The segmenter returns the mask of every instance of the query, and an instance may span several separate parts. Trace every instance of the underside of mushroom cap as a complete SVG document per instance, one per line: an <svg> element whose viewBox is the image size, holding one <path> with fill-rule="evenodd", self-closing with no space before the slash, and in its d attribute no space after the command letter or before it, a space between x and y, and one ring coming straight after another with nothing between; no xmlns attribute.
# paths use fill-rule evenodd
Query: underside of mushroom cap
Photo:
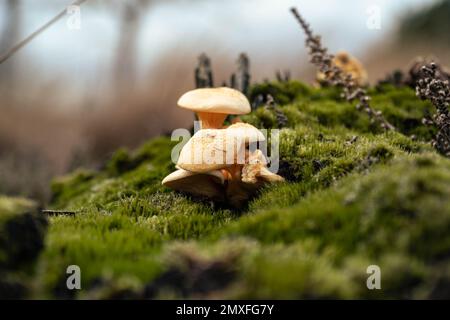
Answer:
<svg viewBox="0 0 450 320"><path fill-rule="evenodd" d="M178 101L178 105L183 108L198 112L209 113L234 114L245 114L250 113L251 107L249 102L245 95L237 90L225 87L221 87L219 88L201 88L189 91L181 96Z"/></svg>
<svg viewBox="0 0 450 320"><path fill-rule="evenodd" d="M224 182L224 177L220 171L213 171L205 173L196 173L180 169L178 170L170 174L162 180L162 184L165 186L175 190L188 193L197 196L205 197L217 201L225 201Z"/></svg>

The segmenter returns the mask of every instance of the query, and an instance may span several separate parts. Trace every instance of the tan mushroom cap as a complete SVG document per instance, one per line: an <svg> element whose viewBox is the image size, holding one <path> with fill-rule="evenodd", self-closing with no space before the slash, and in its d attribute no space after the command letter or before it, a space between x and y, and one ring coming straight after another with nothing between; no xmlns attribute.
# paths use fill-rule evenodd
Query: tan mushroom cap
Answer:
<svg viewBox="0 0 450 320"><path fill-rule="evenodd" d="M368 81L368 77L367 72L360 61L346 52L342 51L337 53L333 60L334 63L345 72L351 75L354 80L360 85L365 85Z"/></svg>
<svg viewBox="0 0 450 320"><path fill-rule="evenodd" d="M217 88L201 88L189 91L182 95L178 101L178 105L183 108L189 109L198 112L222 113L225 114L245 114L250 113L251 109L249 101L244 94L237 90L225 87L221 87Z"/></svg>
<svg viewBox="0 0 450 320"><path fill-rule="evenodd" d="M262 132L252 125L246 123L240 122L231 125L225 129L225 132L229 138L243 138L244 142L249 143L263 141L265 141L265 137Z"/></svg>
<svg viewBox="0 0 450 320"><path fill-rule="evenodd" d="M164 178L162 182L162 185L178 191L185 192L193 195L207 197L219 201L224 201L225 196L223 186L224 182L224 178L221 172L219 170L203 173L196 173L188 171L182 169L178 169Z"/></svg>
<svg viewBox="0 0 450 320"><path fill-rule="evenodd" d="M237 90L225 87L221 87L219 88L202 88L189 91L182 95L178 101L178 105L183 108L197 112L203 128L221 128L227 115L231 114L236 115L251 113L251 106L246 96Z"/></svg>
<svg viewBox="0 0 450 320"><path fill-rule="evenodd" d="M351 75L353 80L359 85L366 85L368 82L368 76L367 72L362 64L359 60L352 56L348 53L344 51L340 51L334 56L333 61L334 64L347 74ZM317 75L317 80L322 81L325 79L325 75L320 72Z"/></svg>
<svg viewBox="0 0 450 320"><path fill-rule="evenodd" d="M224 137L221 129L202 129L195 133L193 137L188 141L181 151L177 163L177 167L190 171L200 173L206 172L219 169L226 167L226 155L225 151L226 149ZM206 157L210 157L212 161L207 161Z"/></svg>
<svg viewBox="0 0 450 320"><path fill-rule="evenodd" d="M245 148L249 142L264 141L265 137L258 129L248 124L239 123L224 129L203 129L198 131L188 142L181 151L177 164L178 167L186 170L199 173L226 168L238 163L245 164L246 159Z"/></svg>

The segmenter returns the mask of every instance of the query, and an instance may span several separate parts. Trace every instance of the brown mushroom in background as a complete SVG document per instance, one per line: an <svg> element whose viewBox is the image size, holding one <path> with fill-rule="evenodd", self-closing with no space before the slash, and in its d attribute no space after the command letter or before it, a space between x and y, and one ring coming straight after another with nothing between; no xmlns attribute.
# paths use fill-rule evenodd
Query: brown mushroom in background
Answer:
<svg viewBox="0 0 450 320"><path fill-rule="evenodd" d="M203 88L192 90L182 95L178 101L179 106L196 112L201 122L201 129L207 129L209 128L214 129L222 128L224 121L228 114L237 115L250 113L251 107L249 102L245 95L238 91L237 90L225 87L221 87L219 88Z"/></svg>
<svg viewBox="0 0 450 320"><path fill-rule="evenodd" d="M343 71L347 74L351 75L356 84L360 86L364 86L368 84L368 76L367 72L360 61L345 51L342 51L337 53L333 59L333 63ZM325 75L319 72L317 75L317 79L320 83L325 79Z"/></svg>

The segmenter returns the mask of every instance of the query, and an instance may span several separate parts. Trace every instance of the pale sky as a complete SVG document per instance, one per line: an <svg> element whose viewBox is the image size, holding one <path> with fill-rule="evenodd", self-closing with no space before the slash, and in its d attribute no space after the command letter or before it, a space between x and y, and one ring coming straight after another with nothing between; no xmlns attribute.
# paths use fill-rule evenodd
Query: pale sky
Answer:
<svg viewBox="0 0 450 320"><path fill-rule="evenodd" d="M323 35L326 45L333 51L345 49L357 55L362 55L368 46L392 31L398 18L410 11L429 5L435 0L371 0L323 0L319 1L303 0L212 0L204 1L200 0L180 1L157 1L150 8L142 24L138 50L141 70L147 70L158 61L160 56L172 50L193 50L199 53L204 51L229 52L236 56L241 52L247 52L256 65L274 58L289 61L289 55L305 52L303 45L304 37L289 11L290 6L296 6L311 25L316 32ZM81 7L81 30L75 31L68 28L64 19L39 37L7 63L15 63L25 67L20 76L27 77L31 73L45 79L49 77L68 77L73 79L73 88L85 85L87 78L91 78L98 74L106 74L114 58L114 52L117 40L118 10L111 5L120 1L90 0ZM22 0L22 5L24 24L22 30L23 37L35 30L72 1L68 0ZM372 6L380 7L381 30L371 30L365 25L368 18L367 9ZM0 0L0 14L4 15L4 0Z"/></svg>

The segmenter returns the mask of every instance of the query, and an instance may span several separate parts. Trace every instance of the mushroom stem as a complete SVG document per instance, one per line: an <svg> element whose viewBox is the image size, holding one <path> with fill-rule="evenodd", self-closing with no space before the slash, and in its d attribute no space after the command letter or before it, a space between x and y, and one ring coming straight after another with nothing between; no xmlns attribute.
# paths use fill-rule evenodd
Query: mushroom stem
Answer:
<svg viewBox="0 0 450 320"><path fill-rule="evenodd" d="M225 180L231 180L232 178L232 177L229 171L225 169L222 169L220 170L222 174L223 175Z"/></svg>
<svg viewBox="0 0 450 320"><path fill-rule="evenodd" d="M226 119L227 115L227 114L218 113L204 112L197 112L199 119L201 122L201 129L215 129L222 128L224 120Z"/></svg>
<svg viewBox="0 0 450 320"><path fill-rule="evenodd" d="M238 164L234 164L222 170L226 171L228 174L226 176L228 180L232 180L237 181L241 180L241 174L243 166L244 165Z"/></svg>

